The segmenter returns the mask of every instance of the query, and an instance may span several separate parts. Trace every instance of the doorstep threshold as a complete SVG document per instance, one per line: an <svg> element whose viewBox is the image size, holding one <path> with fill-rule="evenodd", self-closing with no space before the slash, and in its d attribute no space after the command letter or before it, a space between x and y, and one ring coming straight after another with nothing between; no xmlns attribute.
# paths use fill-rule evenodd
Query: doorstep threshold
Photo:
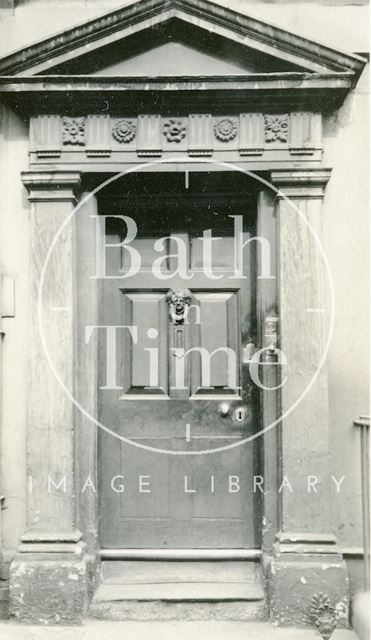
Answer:
<svg viewBox="0 0 371 640"><path fill-rule="evenodd" d="M255 581L248 583L202 583L198 582L192 583L164 583L115 585L111 584L101 584L94 595L94 602L120 602L133 600L138 601L200 602L259 601L264 600L264 591L262 585Z"/></svg>
<svg viewBox="0 0 371 640"><path fill-rule="evenodd" d="M185 560L189 561L196 560L260 560L262 553L260 549L147 549L107 549L100 549L99 554L102 560Z"/></svg>

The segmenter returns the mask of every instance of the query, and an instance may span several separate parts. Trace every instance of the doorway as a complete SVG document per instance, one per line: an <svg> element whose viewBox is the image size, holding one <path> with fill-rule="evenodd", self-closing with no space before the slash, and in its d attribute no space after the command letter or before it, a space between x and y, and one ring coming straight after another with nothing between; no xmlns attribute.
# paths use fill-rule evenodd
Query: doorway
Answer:
<svg viewBox="0 0 371 640"><path fill-rule="evenodd" d="M192 173L189 177L181 172L128 175L100 193L98 204L100 219L103 277L100 291L99 326L115 328L101 331L99 338L99 420L117 434L117 438L100 430L99 441L101 547L105 549L254 549L260 548L260 491L254 491L254 476L259 475L261 466L259 439L237 447L239 441L260 430L259 390L250 377L249 350L257 341L256 280L256 243L252 240L256 235L257 189L247 176L229 172Z"/></svg>

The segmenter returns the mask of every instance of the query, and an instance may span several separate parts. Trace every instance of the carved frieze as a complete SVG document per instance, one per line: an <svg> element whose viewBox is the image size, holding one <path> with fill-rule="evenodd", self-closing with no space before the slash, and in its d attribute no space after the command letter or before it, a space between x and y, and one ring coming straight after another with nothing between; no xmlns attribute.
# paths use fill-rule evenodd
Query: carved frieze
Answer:
<svg viewBox="0 0 371 640"><path fill-rule="evenodd" d="M112 131L112 135L115 140L120 143L129 143L135 138L136 134L136 125L135 120L131 119L120 119L113 124Z"/></svg>
<svg viewBox="0 0 371 640"><path fill-rule="evenodd" d="M138 115L137 132L138 137L137 142L137 152L139 157L156 157L161 155L162 148L161 129L161 115Z"/></svg>
<svg viewBox="0 0 371 640"><path fill-rule="evenodd" d="M64 145L74 145L83 146L85 143L85 117L63 117L62 122L62 137Z"/></svg>
<svg viewBox="0 0 371 640"><path fill-rule="evenodd" d="M163 128L163 133L168 142L173 143L171 142L179 143L185 138L186 134L186 125L179 119L169 119L165 121Z"/></svg>
<svg viewBox="0 0 371 640"><path fill-rule="evenodd" d="M272 115L265 115L265 140L267 143L276 142L287 142L288 138L288 133L289 123L288 114L283 114L279 115L276 114Z"/></svg>
<svg viewBox="0 0 371 640"><path fill-rule="evenodd" d="M290 153L293 155L312 155L317 147L321 145L322 133L322 119L319 113L298 112L290 113L289 136L289 143Z"/></svg>
<svg viewBox="0 0 371 640"><path fill-rule="evenodd" d="M262 154L264 149L264 119L262 114L256 113L249 114L247 113L240 114L239 139L239 154L242 156L258 156Z"/></svg>
<svg viewBox="0 0 371 640"><path fill-rule="evenodd" d="M88 157L106 157L110 155L111 151L110 139L111 127L110 117L107 115L89 115L86 120L85 129L85 137L86 153Z"/></svg>
<svg viewBox="0 0 371 640"><path fill-rule="evenodd" d="M214 125L214 132L217 139L223 142L228 142L232 140L236 137L237 133L237 123L235 119L231 118L223 118L216 121Z"/></svg>
<svg viewBox="0 0 371 640"><path fill-rule="evenodd" d="M241 157L252 156L257 160L273 157L275 161L290 161L290 156L311 156L310 161L320 161L322 151L322 117L320 113L296 112L284 114L266 114L253 112L228 115L215 115L211 113L191 113L187 116L171 117L158 114L140 114L134 117L117 117L107 114L66 116L46 115L31 117L30 142L32 161L60 157L68 163L79 161L78 154L88 158L109 157L112 162L132 161L133 157L159 157L181 152L191 157L213 157L223 160L223 152L228 152L228 158L237 160Z"/></svg>
<svg viewBox="0 0 371 640"><path fill-rule="evenodd" d="M189 155L194 157L199 156L211 156L213 152L213 120L211 114L191 114L189 117L188 132L188 151Z"/></svg>
<svg viewBox="0 0 371 640"><path fill-rule="evenodd" d="M37 149L37 158L55 158L60 156L61 152L61 139L60 116L56 115L43 115L38 117L38 127L31 127L31 145L34 145Z"/></svg>

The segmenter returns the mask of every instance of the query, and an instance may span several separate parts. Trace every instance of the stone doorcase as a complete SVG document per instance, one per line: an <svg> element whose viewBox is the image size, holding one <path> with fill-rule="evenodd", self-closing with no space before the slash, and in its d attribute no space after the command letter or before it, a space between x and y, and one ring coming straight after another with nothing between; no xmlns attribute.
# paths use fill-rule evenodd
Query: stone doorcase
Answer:
<svg viewBox="0 0 371 640"><path fill-rule="evenodd" d="M338 52L204 0L142 0L0 60L0 89L11 107L26 113L30 121L30 167L20 178L20 188L26 188L30 205L31 260L30 275L32 283L28 420L28 468L34 482L27 507L28 525L10 569L11 614L26 622L79 623L86 613L99 558L98 511L96 495L80 500L82 479L97 474L96 433L70 402L59 381L52 375L38 328L38 286L46 256L57 230L87 190L91 176L97 181L143 163L158 162L152 170L193 172L236 168L256 173L273 186L273 191L262 183L258 203L258 231L274 240L277 280L258 288L261 346L279 345L292 365L287 383L275 394L262 394L262 428L290 409L302 374L315 371L323 352L327 326L326 313L302 319L303 304L316 309L326 308L325 274L319 253L313 252L312 229L321 234L321 207L332 168L322 167L322 112L337 109L357 80L365 62L359 57ZM308 494L305 483L293 493L279 490L284 480L301 470L303 477L316 473L325 487L329 471L329 429L326 369L324 365L305 400L282 420L279 429L266 431L263 444L265 485L262 552L267 581L271 619L281 624L306 624L310 610L324 593L335 602L342 623L347 620L348 592L346 568L329 525L329 493ZM62 375L62 384L70 391L81 383L81 370L94 368L78 354L72 329L77 313L84 314L84 301L75 302L75 279L85 250L72 225L66 225L44 285L43 314L46 337ZM171 76L166 66L166 45L173 40L184 54L204 48L202 63L206 71L201 77L193 54L186 72ZM55 478L74 478L62 492L50 492L38 479L41 470ZM136 57L148 55L142 43L151 43L146 76L135 76ZM264 375L273 387L277 370L274 351ZM86 396L94 408L96 380L90 376ZM310 225L300 225L288 198L299 208ZM228 69L214 53L229 50ZM87 206L94 213L94 197Z"/></svg>

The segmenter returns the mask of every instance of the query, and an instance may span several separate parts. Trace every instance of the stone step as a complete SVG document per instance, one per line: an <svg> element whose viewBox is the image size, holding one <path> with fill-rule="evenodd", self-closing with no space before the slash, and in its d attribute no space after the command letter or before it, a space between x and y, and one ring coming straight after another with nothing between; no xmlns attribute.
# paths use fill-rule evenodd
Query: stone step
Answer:
<svg viewBox="0 0 371 640"><path fill-rule="evenodd" d="M266 619L267 613L260 562L248 561L181 561L107 561L102 563L100 584L91 603L90 615L95 618L109 620L232 620L241 621Z"/></svg>
<svg viewBox="0 0 371 640"><path fill-rule="evenodd" d="M101 582L108 584L131 584L200 582L231 583L252 583L261 584L262 576L260 561L233 561L226 560L218 561L164 561L136 560L134 561L104 561L101 565Z"/></svg>
<svg viewBox="0 0 371 640"><path fill-rule="evenodd" d="M317 630L312 628L278 627L262 622L252 622L244 623L231 621L217 622L178 621L158 622L154 625L150 625L145 621L140 622L130 621L125 622L119 621L100 621L91 619L85 621L83 625L74 627L57 625L47 625L31 626L0 621L0 638L7 640L144 640L151 638L157 638L163 640L204 640L208 638L215 640L321 640ZM359 640L352 630L336 629L330 640Z"/></svg>
<svg viewBox="0 0 371 640"><path fill-rule="evenodd" d="M217 583L207 582L193 582L179 583L181 582L157 583L153 582L145 584L101 584L96 593L94 599L95 602L102 602L131 600L144 601L148 600L177 601L259 601L264 599L264 592L261 584L251 583L235 583L221 582Z"/></svg>
<svg viewBox="0 0 371 640"><path fill-rule="evenodd" d="M264 601L255 602L241 601L219 602L172 602L161 601L146 601L92 602L89 614L92 619L113 621L195 621L231 621L236 622L267 621L267 607Z"/></svg>

